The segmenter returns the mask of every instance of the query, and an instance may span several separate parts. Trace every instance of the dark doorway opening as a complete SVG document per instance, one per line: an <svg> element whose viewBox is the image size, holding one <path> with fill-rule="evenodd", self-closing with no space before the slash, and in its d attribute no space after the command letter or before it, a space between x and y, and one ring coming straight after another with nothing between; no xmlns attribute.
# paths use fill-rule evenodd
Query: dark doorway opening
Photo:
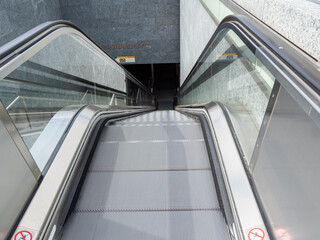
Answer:
<svg viewBox="0 0 320 240"><path fill-rule="evenodd" d="M127 65L123 65L126 69L142 83L146 86L153 92L156 97L158 104L158 110L165 110L174 109L175 99L177 95L177 90L179 87L179 63L171 63L169 64L145 64Z"/></svg>
<svg viewBox="0 0 320 240"><path fill-rule="evenodd" d="M150 89L151 89L152 83L152 72L151 65L149 64L137 64L131 65L127 64L122 66L127 70L136 78L143 84Z"/></svg>

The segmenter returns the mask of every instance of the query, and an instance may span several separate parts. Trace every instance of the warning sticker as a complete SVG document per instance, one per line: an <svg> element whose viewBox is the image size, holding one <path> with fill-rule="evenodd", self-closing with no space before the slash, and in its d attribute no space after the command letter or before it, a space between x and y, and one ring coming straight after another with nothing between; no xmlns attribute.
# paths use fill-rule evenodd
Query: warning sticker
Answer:
<svg viewBox="0 0 320 240"><path fill-rule="evenodd" d="M263 240L265 236L265 235L264 231L260 228L254 228L250 230L248 234L248 239L251 240Z"/></svg>
<svg viewBox="0 0 320 240"><path fill-rule="evenodd" d="M238 58L237 54L235 53L224 53L222 54L217 54L217 60L234 60Z"/></svg>
<svg viewBox="0 0 320 240"><path fill-rule="evenodd" d="M285 229L281 228L276 228L275 231L278 239L285 240L292 240L291 236L290 235Z"/></svg>
<svg viewBox="0 0 320 240"><path fill-rule="evenodd" d="M14 240L32 240L32 234L30 232L26 231L20 231L15 235Z"/></svg>
<svg viewBox="0 0 320 240"><path fill-rule="evenodd" d="M115 60L119 63L134 63L135 61L135 56L117 56Z"/></svg>

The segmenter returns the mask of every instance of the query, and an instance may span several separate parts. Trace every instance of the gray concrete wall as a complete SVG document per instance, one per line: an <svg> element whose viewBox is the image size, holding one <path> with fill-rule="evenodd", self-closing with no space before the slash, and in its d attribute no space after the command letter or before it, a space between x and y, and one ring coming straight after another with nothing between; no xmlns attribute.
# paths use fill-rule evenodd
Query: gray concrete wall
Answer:
<svg viewBox="0 0 320 240"><path fill-rule="evenodd" d="M0 0L0 46L1 46L36 26L42 23L47 21L58 20L62 18L60 9L60 5L59 0Z"/></svg>
<svg viewBox="0 0 320 240"><path fill-rule="evenodd" d="M105 49L114 58L118 56L135 56L136 62L140 64L147 63L179 63L179 41L180 37L179 28L179 0L77 0L60 0L63 18L71 21L77 25L95 41Z"/></svg>
<svg viewBox="0 0 320 240"><path fill-rule="evenodd" d="M233 0L240 6L264 22L276 31L302 49L319 62L320 62L320 50L319 46L320 40L320 0ZM205 45L209 36L212 35L210 24L211 20L208 16L198 0L181 0L181 26L180 24L181 32L181 73L182 81L184 81ZM232 14L223 7L222 1L218 0L206 0L205 3L210 5L211 11L218 15L217 18L220 19L227 15Z"/></svg>
<svg viewBox="0 0 320 240"><path fill-rule="evenodd" d="M180 38L181 36L180 45L180 63L181 85L186 78L196 62L217 27L212 19L202 5L199 0L180 0Z"/></svg>
<svg viewBox="0 0 320 240"><path fill-rule="evenodd" d="M243 0L233 0L242 7L261 20L292 42L305 51L310 55L319 61L320 61L320 4L320 0Z"/></svg>

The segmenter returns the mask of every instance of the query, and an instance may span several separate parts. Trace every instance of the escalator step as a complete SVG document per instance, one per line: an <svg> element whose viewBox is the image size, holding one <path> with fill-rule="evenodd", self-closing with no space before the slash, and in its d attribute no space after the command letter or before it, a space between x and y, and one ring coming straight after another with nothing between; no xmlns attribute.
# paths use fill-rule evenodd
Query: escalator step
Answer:
<svg viewBox="0 0 320 240"><path fill-rule="evenodd" d="M100 142L96 149L90 168L90 171L119 171L142 170L155 170L200 169L206 169L210 168L208 156L206 150L205 141L199 141L195 142L192 141L188 142L146 142L126 143L128 142L114 143Z"/></svg>
<svg viewBox="0 0 320 240"><path fill-rule="evenodd" d="M229 239L225 222L221 212L217 211L164 211L160 212L117 212L95 213L78 213L74 214L74 221L70 222L67 229L64 233L63 239L99 239L126 240L130 239L145 240L188 240L224 240Z"/></svg>
<svg viewBox="0 0 320 240"><path fill-rule="evenodd" d="M195 171L191 171L163 171L133 172L110 172L88 173L82 190L79 199L76 209L98 209L102 208L109 209L143 209L158 208L162 209L171 208L193 208L197 209L206 208L219 208L218 200L216 196L211 170L203 170ZM95 196L93 199L89 196Z"/></svg>

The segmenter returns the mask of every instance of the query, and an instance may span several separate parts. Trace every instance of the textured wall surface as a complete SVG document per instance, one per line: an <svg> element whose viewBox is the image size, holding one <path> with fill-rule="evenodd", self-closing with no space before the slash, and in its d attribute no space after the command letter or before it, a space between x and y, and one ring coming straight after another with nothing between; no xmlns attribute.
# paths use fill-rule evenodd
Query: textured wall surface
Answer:
<svg viewBox="0 0 320 240"><path fill-rule="evenodd" d="M77 25L95 41L104 48L112 57L123 56L135 56L136 62L140 64L147 63L179 63L179 40L180 36L179 29L179 0L102 0L60 0L63 18L71 21Z"/></svg>
<svg viewBox="0 0 320 240"><path fill-rule="evenodd" d="M181 85L193 67L214 32L216 28L216 26L212 19L204 8L201 4L199 0L181 0L180 3L180 58Z"/></svg>
<svg viewBox="0 0 320 240"><path fill-rule="evenodd" d="M320 40L320 0L244 0L233 0L237 3L271 27L315 58L320 62L320 50L319 46Z"/></svg>
<svg viewBox="0 0 320 240"><path fill-rule="evenodd" d="M0 46L1 46L22 34L36 26L42 23L47 21L58 20L62 18L60 9L60 5L59 0L0 0Z"/></svg>

